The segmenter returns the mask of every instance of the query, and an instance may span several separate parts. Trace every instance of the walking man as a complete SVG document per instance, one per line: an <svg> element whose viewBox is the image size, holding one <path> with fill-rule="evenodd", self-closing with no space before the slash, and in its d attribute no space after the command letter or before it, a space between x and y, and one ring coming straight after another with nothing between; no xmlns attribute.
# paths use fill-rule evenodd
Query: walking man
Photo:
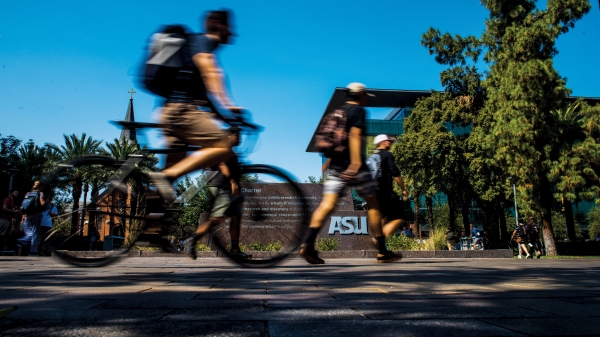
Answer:
<svg viewBox="0 0 600 337"><path fill-rule="evenodd" d="M377 263L391 262L400 258L392 252L387 250L385 243L385 237L382 230L380 207L377 198L377 182L372 179L371 174L366 165L362 150L365 144L364 137L366 110L362 107L367 104L369 95L365 90L365 85L360 83L350 83L347 87L347 100L344 105L346 120L345 130L348 136L346 149L341 153L332 157L329 167L329 175L324 183L323 198L319 206L313 213L306 238L299 252L310 264L324 264L323 260L319 258L314 246L317 235L327 216L331 214L340 195L347 187L353 187L362 198L368 203L368 221L370 229L377 241L378 248Z"/></svg>
<svg viewBox="0 0 600 337"><path fill-rule="evenodd" d="M235 154L231 159L207 171L207 175L214 175L209 184L209 188L210 192L215 198L211 211L210 217L208 221L200 225L193 236L185 240L184 245L184 251L187 256L196 260L196 242L201 236L209 232L212 227L220 224L224 221L226 216L230 217L230 228L231 246L230 255L235 259L247 260L252 258L252 256L241 251L239 245L241 221L242 212L243 196L240 192L240 187L241 171L237 156ZM236 128L231 128L228 138L230 148L237 147L240 143L240 131Z"/></svg>
<svg viewBox="0 0 600 337"><path fill-rule="evenodd" d="M376 178L378 185L377 197L380 207L383 227L382 228L384 236L388 237L396 232L402 221L403 202L394 191L393 186L393 181L396 181L402 191L404 201L408 201L408 194L404 182L396 165L393 155L389 150L394 142L391 138L383 134L375 137L374 142L377 146L373 154L380 155L380 167Z"/></svg>
<svg viewBox="0 0 600 337"><path fill-rule="evenodd" d="M242 111L228 95L225 84L224 73L219 64L215 53L220 45L231 43L231 13L228 9L209 12L204 22L205 34L190 37L188 59L188 63L194 65L189 69L182 69L187 75L178 77L161 113L161 122L164 126L164 134L169 147L176 145L193 145L203 147L190 156L184 154L172 154L168 156L165 171L150 173L151 182L156 186L161 197L169 203L175 200L175 193L172 184L177 178L197 170L217 165L232 158L234 154L227 142L227 131L220 128L212 119L213 115L220 117L227 122L235 121Z"/></svg>
<svg viewBox="0 0 600 337"><path fill-rule="evenodd" d="M53 219L58 216L58 211L56 207L53 203L51 196L46 196L46 202L45 209L42 213L41 223L39 229L39 234L36 240L38 243L38 254L41 256L49 256L50 254L46 250L46 241L48 237L48 234L52 228L53 224Z"/></svg>
<svg viewBox="0 0 600 337"><path fill-rule="evenodd" d="M43 184L39 181L35 181L31 191L27 193L24 197L26 199L31 196L36 202L32 202L32 211L28 214L24 214L22 220L25 224L25 236L17 240L21 247L21 252L29 246L29 255L38 255L38 246L39 242L38 239L42 216L42 211L41 207L45 206L45 197L43 191Z"/></svg>
<svg viewBox="0 0 600 337"><path fill-rule="evenodd" d="M531 215L528 219L527 231L528 231L530 242L532 248L536 253L536 258L540 258L542 254L541 243L541 242L539 234L539 225L537 224L532 216Z"/></svg>
<svg viewBox="0 0 600 337"><path fill-rule="evenodd" d="M13 226L13 219L17 217L18 212L15 206L16 200L18 196L18 191L15 189L11 189L8 197L3 200L2 209L2 215L0 218L0 246L3 250L7 250L7 241L12 232Z"/></svg>

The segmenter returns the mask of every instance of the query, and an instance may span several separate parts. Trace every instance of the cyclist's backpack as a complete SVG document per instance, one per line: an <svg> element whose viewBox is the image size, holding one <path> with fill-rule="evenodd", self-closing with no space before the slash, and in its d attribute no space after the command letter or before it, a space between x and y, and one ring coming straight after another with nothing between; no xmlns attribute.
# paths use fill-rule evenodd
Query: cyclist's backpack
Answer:
<svg viewBox="0 0 600 337"><path fill-rule="evenodd" d="M348 146L348 132L346 128L347 121L346 112L347 106L345 105L328 114L324 117L319 125L315 134L315 147L317 151L322 153L327 157L331 157L344 152Z"/></svg>
<svg viewBox="0 0 600 337"><path fill-rule="evenodd" d="M42 206L40 205L39 198L39 192L29 192L26 198L23 199L22 204L20 210L22 214L26 214L27 215L39 213L42 211Z"/></svg>
<svg viewBox="0 0 600 337"><path fill-rule="evenodd" d="M167 97L174 89L182 75L182 71L188 70L190 62L187 52L188 48L188 41L192 35L188 33L187 29L181 25L170 25L152 36L149 48L149 52L145 66L143 78L143 84L150 92L163 97Z"/></svg>
<svg viewBox="0 0 600 337"><path fill-rule="evenodd" d="M367 166L371 174L372 179L376 179L381 177L382 176L381 165L382 159L381 161L381 156L377 150L367 158L366 163Z"/></svg>

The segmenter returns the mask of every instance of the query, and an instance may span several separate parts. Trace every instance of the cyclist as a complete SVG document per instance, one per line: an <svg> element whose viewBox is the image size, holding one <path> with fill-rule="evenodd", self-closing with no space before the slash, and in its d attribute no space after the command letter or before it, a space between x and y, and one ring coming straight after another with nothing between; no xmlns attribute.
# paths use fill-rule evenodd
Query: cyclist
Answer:
<svg viewBox="0 0 600 337"><path fill-rule="evenodd" d="M333 210L340 194L349 186L354 187L360 196L368 203L368 222L372 232L375 236L379 252L377 259L377 263L391 262L400 258L387 249L382 229L380 207L376 197L377 187L377 182L373 180L365 162L362 150L365 144L364 135L366 112L363 107L367 102L370 95L365 90L365 85L361 83L350 83L347 88L346 115L346 131L348 135L348 147L345 152L332 158L329 168L330 172L328 177L324 184L323 198L319 206L313 213L306 239L299 252L310 264L324 264L323 260L319 258L314 246L316 237L326 218Z"/></svg>
<svg viewBox="0 0 600 337"><path fill-rule="evenodd" d="M162 172L154 172L150 174L151 182L156 186L161 197L169 203L175 200L175 192L172 186L173 181L188 173L224 162L232 158L234 154L227 141L227 131L221 129L211 117L217 115L227 122L234 121L242 110L234 104L226 89L223 72L217 60L215 53L219 46L231 43L231 12L226 9L209 12L204 22L206 33L190 37L187 54L194 66L191 76L179 76L161 112L161 122L164 126L164 134L169 147L179 144L202 146L196 153L186 157L185 153L168 155L166 167Z"/></svg>
<svg viewBox="0 0 600 337"><path fill-rule="evenodd" d="M241 251L239 245L240 227L242 212L243 195L240 192L240 185L241 173L237 156L233 156L229 161L220 164L216 167L212 167L207 171L217 173L210 181L210 185L209 189L211 193L215 198L211 211L209 221L200 225L194 234L189 238L184 241L184 251L187 256L196 260L196 251L195 247L198 238L207 233L213 226L221 224L226 216L230 216L230 229L231 245L230 256L235 259L247 260L252 258L252 256ZM232 127L228 139L231 147L239 146L240 141L240 134L239 129Z"/></svg>

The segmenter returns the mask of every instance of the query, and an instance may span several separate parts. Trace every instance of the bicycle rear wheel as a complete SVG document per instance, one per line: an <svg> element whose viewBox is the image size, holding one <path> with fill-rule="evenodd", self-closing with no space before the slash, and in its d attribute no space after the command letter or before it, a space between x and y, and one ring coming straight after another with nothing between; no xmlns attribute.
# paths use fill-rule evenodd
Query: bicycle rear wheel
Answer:
<svg viewBox="0 0 600 337"><path fill-rule="evenodd" d="M135 193L128 183L135 178L135 164L125 162L102 156L86 156L59 165L45 180L45 186L50 193L56 193L71 197L74 189L79 189L80 195L79 209L74 210L67 206L64 212L55 219L53 228L43 239L44 252L51 251L53 255L73 265L88 267L99 267L115 262L126 256L142 229L147 226L145 215L145 197Z"/></svg>
<svg viewBox="0 0 600 337"><path fill-rule="evenodd" d="M245 253L253 255L251 260L240 259L230 253L231 241L229 219L223 224L213 228L209 241L215 245L218 249L234 261L246 267L267 267L282 261L298 248L304 237L310 221L309 205L300 186L290 178L285 172L278 168L266 165L244 165L242 169L241 191L243 198L240 237L240 247Z"/></svg>

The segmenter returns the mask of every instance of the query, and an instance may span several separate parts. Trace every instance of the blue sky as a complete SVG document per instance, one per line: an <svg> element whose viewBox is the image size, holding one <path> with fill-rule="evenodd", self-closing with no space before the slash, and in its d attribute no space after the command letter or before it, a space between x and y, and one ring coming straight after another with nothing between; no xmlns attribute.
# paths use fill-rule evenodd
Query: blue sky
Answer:
<svg viewBox="0 0 600 337"><path fill-rule="evenodd" d="M175 0L167 2L145 1L58 1L19 1L4 1L0 15L0 135L13 135L24 140L32 139L37 143L63 143L62 134L85 132L95 138L111 142L121 132L107 121L124 118L129 98L128 90L136 85L134 75L143 56L147 39L161 24L182 23L198 31L200 18L206 10L224 7L234 9L236 37L233 45L219 49L218 57L226 72L229 86L236 103L252 111L254 121L265 126L258 150L247 159L255 163L267 163L285 168L303 181L310 175L319 176L321 162L318 154L304 152L309 140L335 88L354 81L364 82L370 88L440 90L439 73L442 69L420 44L421 35L430 27L461 35L481 35L488 11L476 1L425 1L413 2L393 0L370 2L352 0L336 1L197 1ZM576 96L600 97L598 57L600 53L600 12L597 1L592 1L592 10L567 34L560 37L556 44L560 52L555 61L556 67ZM134 96L136 120L151 121L156 110L154 97L139 90ZM370 118L382 118L388 110L371 110ZM150 133L150 145L159 146L161 141L156 133Z"/></svg>

